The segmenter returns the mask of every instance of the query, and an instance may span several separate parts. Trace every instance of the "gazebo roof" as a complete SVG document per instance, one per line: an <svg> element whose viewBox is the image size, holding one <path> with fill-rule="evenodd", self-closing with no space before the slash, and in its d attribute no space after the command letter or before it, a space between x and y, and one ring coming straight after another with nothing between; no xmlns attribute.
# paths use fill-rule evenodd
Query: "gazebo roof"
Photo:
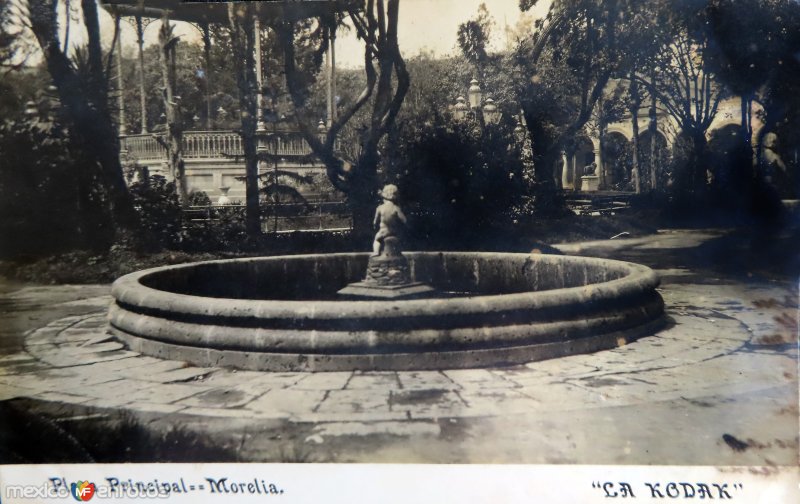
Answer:
<svg viewBox="0 0 800 504"><path fill-rule="evenodd" d="M138 16L154 18L161 18L167 11L171 20L199 23L227 23L228 19L227 2L202 0L187 2L180 0L100 0L101 5L109 12L125 16ZM264 22L268 23L279 20L297 20L324 15L339 11L358 2L355 0L275 0L255 2L260 19Z"/></svg>

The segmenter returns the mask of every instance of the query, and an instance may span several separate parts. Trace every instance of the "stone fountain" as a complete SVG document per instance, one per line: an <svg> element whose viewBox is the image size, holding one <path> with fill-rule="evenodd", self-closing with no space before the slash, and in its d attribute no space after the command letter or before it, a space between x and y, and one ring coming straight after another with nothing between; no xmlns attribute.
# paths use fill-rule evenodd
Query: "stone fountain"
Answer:
<svg viewBox="0 0 800 504"><path fill-rule="evenodd" d="M114 300L109 313L111 330L133 350L156 357L186 361L201 366L226 366L244 369L282 371L400 370L460 368L511 365L616 347L655 331L663 321L663 302L656 289L660 280L651 269L637 264L603 259L537 254L465 252L402 252L398 234L406 219L396 202L396 188L386 187L382 194L384 201L376 213L377 234L372 254L319 254L212 261L156 268L129 274L117 280L111 289Z"/></svg>

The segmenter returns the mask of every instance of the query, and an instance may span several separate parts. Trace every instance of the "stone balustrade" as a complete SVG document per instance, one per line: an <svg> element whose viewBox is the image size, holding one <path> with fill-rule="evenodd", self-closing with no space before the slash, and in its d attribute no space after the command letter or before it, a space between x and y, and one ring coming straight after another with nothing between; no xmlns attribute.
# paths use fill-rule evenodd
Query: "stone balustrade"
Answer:
<svg viewBox="0 0 800 504"><path fill-rule="evenodd" d="M186 131L183 136L183 159L224 159L234 156L243 156L242 138L238 133L231 131ZM136 135L125 135L120 138L121 149L126 152L129 158L137 160L147 160L166 159L166 151L157 141L153 134L140 134ZM310 146L297 132L286 136L264 140L267 152L285 157L307 156L312 153Z"/></svg>

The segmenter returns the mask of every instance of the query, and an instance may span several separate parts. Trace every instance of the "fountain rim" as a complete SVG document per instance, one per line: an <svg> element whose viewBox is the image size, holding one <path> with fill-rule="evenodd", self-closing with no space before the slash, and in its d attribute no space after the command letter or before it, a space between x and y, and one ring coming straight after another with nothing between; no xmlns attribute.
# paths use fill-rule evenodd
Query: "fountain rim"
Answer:
<svg viewBox="0 0 800 504"><path fill-rule="evenodd" d="M471 313L477 310L484 312L488 309L508 310L525 309L544 309L569 303L585 303L601 300L611 296L618 297L656 288L659 283L659 276L647 266L623 261L601 258L542 254L450 251L446 252L409 252L406 256L451 254L494 259L525 257L529 259L553 262L575 262L617 267L626 271L620 278L577 286L534 291L449 298L434 298L403 300L301 300L221 298L178 293L146 286L140 281L146 277L168 271L193 268L202 265L219 265L254 262L310 259L324 257L364 257L369 253L345 253L268 256L202 261L164 266L137 271L118 278L112 285L112 295L118 304L136 306L158 312L179 312L192 315L232 318L288 318L325 319L341 317L391 318L408 316L409 312L420 315Z"/></svg>

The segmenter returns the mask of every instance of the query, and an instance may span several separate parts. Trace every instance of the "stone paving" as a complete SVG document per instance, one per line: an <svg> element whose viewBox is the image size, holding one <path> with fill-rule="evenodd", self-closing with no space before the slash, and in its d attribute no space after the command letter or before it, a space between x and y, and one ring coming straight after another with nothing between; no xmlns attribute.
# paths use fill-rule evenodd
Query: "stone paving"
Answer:
<svg viewBox="0 0 800 504"><path fill-rule="evenodd" d="M304 436L292 442L313 449L327 443L327 461L521 462L729 464L798 465L798 393L797 292L794 284L775 282L739 282L723 278L710 279L688 269L661 270L667 280L660 290L666 304L670 324L658 333L617 349L504 368L405 372L271 373L195 367L183 362L161 360L131 352L107 333L104 307L111 297L99 296L61 302L83 305L86 313L64 316L25 332L24 348L0 357L0 400L22 397L84 407L122 409L172 422L194 422L213 433L275 425L272 439L289 426L304 426ZM689 239L665 242L661 238L608 245L612 247L681 247L704 239L691 233ZM36 299L39 287L22 287L4 294L8 301ZM267 442L262 438L247 446L245 459L264 460L257 447ZM725 433L748 444L749 450L737 451L724 444Z"/></svg>

